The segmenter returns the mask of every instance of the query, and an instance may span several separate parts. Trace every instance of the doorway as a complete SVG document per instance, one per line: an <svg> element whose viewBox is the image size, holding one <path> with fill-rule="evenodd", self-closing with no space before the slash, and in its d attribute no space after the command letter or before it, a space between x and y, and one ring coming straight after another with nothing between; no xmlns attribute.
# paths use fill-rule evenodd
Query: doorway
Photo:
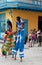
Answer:
<svg viewBox="0 0 42 65"><path fill-rule="evenodd" d="M28 37L28 20L24 19L23 18L24 24L24 41L25 39L24 44L26 44Z"/></svg>
<svg viewBox="0 0 42 65"><path fill-rule="evenodd" d="M42 16L39 16L38 19L38 29L42 31Z"/></svg>

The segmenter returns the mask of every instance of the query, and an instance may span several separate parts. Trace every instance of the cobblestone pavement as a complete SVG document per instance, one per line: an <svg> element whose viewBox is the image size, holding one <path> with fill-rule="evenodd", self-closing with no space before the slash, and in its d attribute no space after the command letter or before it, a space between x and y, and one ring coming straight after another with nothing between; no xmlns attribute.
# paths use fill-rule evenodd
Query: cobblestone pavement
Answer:
<svg viewBox="0 0 42 65"><path fill-rule="evenodd" d="M25 48L24 52L25 56L22 63L21 61L20 63L19 52L18 52L17 56L17 60L14 60L11 56L7 56L7 58L6 58L3 56L1 56L1 48L2 44L0 44L0 65L42 65L42 47L37 47L37 45L36 45L33 47L29 48ZM26 47L26 46L25 45L25 47Z"/></svg>

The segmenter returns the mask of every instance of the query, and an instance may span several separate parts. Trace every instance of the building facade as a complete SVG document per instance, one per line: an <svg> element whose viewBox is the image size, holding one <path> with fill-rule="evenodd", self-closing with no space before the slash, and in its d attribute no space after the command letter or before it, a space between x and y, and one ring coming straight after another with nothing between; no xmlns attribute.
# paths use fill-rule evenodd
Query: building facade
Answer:
<svg viewBox="0 0 42 65"><path fill-rule="evenodd" d="M7 29L7 19L10 19L12 23L13 27L13 31L16 31L16 24L15 20L16 22L16 17L19 16L24 20L24 25L25 23L24 27L25 31L25 35L28 35L31 29L37 28L36 29L36 30L41 29L42 31L42 0L0 0L0 38L2 38L2 36Z"/></svg>

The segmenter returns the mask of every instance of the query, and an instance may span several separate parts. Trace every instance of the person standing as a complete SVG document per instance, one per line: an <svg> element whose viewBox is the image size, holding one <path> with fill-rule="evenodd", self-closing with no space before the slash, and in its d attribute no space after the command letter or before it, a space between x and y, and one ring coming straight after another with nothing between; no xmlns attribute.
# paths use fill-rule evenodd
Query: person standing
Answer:
<svg viewBox="0 0 42 65"><path fill-rule="evenodd" d="M37 32L38 44L39 42L38 47L41 46L41 30L38 30Z"/></svg>
<svg viewBox="0 0 42 65"><path fill-rule="evenodd" d="M16 19L17 20L16 23L17 35L16 44L14 48L12 50L12 55L16 56L14 57L16 61L16 57L18 49L19 49L20 55L19 53L20 60L22 63L22 59L24 56L24 20L23 22L20 16L17 16Z"/></svg>
<svg viewBox="0 0 42 65"><path fill-rule="evenodd" d="M9 29L5 32L4 36L5 40L6 41L2 47L2 53L6 58L7 55L7 51L9 56L10 55L13 47L14 47L15 43L14 42L12 29L12 24L10 20L7 20L8 28Z"/></svg>

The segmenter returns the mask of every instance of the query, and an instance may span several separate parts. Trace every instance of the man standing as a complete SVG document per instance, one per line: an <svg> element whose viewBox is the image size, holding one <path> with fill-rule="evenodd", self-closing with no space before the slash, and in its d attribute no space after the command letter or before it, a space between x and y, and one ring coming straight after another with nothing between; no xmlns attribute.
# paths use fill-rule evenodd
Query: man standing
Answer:
<svg viewBox="0 0 42 65"><path fill-rule="evenodd" d="M16 57L18 49L19 49L20 55L19 53L20 60L22 63L22 59L24 56L24 23L21 18L22 17L18 16L16 18L17 21L16 22L17 34L16 45L12 50L12 55L15 55L15 59L16 61Z"/></svg>

